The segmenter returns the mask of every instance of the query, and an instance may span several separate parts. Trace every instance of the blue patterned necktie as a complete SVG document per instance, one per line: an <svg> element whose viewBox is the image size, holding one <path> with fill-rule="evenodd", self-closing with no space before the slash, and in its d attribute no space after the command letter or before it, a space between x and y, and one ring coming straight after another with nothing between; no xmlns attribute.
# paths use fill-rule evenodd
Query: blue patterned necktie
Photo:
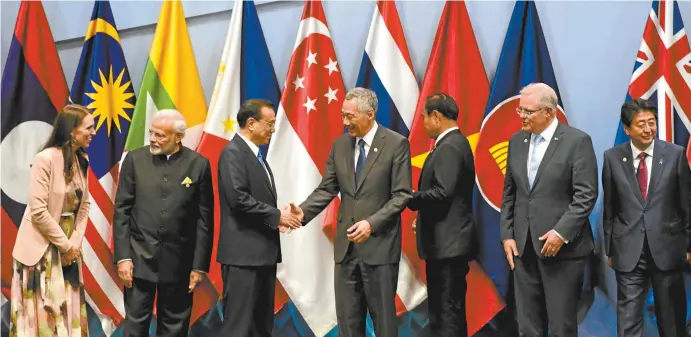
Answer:
<svg viewBox="0 0 691 337"><path fill-rule="evenodd" d="M364 166L366 158L365 147L365 142L362 138L358 142L359 148L359 152L355 173L355 188L357 188L357 184L362 172L362 170Z"/></svg>
<svg viewBox="0 0 691 337"><path fill-rule="evenodd" d="M262 166L263 167L266 169L266 168L262 155L261 151L259 151L257 155L258 160Z"/></svg>
<svg viewBox="0 0 691 337"><path fill-rule="evenodd" d="M543 138L541 135L535 135L534 145L532 149L528 175L530 187L532 189L534 181L537 171L539 167L540 161L537 157L537 149L540 143L542 142Z"/></svg>

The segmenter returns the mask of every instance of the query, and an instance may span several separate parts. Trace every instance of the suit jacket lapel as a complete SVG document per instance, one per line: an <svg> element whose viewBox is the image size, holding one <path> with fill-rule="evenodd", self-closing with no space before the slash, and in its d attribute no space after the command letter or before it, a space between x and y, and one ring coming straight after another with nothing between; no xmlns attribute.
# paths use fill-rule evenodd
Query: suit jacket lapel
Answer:
<svg viewBox="0 0 691 337"><path fill-rule="evenodd" d="M346 143L349 145L346 151L343 151L348 154L345 157L347 182L346 183L347 187L341 186L341 188L349 188L347 189L354 188L355 184L355 158L354 160L355 152L355 142L356 138L349 135L349 141Z"/></svg>
<svg viewBox="0 0 691 337"><path fill-rule="evenodd" d="M424 161L423 166L420 173L420 177L418 181L418 185L417 189L421 191L421 186L422 184L426 166L431 162L436 147L430 151Z"/></svg>
<svg viewBox="0 0 691 337"><path fill-rule="evenodd" d="M529 194L530 190L527 171L527 164L528 159L529 147L531 139L530 134L523 132L523 139L516 147L518 150L516 157L518 161L518 171L514 175L514 179L517 179L520 183L520 187L525 189L526 194Z"/></svg>
<svg viewBox="0 0 691 337"><path fill-rule="evenodd" d="M624 171L629 184L634 191L635 196L642 205L643 203L642 194L641 194L639 185L635 173L634 160L630 142L626 142L620 146L621 153L622 157L620 162Z"/></svg>
<svg viewBox="0 0 691 337"><path fill-rule="evenodd" d="M380 153L383 149L385 145L385 136L383 128L379 127L376 133L367 155L366 161L363 170L361 179L357 183L357 187L355 192L357 192L365 180L368 173L374 164Z"/></svg>
<svg viewBox="0 0 691 337"><path fill-rule="evenodd" d="M271 185L270 187L273 195L275 199L277 195L276 188L276 187L273 174L268 162L265 162L266 168L269 174L269 176L271 181Z"/></svg>
<svg viewBox="0 0 691 337"><path fill-rule="evenodd" d="M555 152L562 140L560 139L563 133L562 125L558 123L558 125L546 151L541 161L533 183L533 189L537 184L541 175L549 161Z"/></svg>
<svg viewBox="0 0 691 337"><path fill-rule="evenodd" d="M271 176L267 175L266 172L268 170L268 165L265 161L265 165L267 165L267 170L264 169L258 159L248 145L240 136L236 134L232 141L240 141L241 146L244 150L249 158L249 161L252 162L256 169L260 170L263 174L262 175L267 186L274 196L275 198L276 194L274 188L275 184L269 179L273 180L272 174L270 173Z"/></svg>
<svg viewBox="0 0 691 337"><path fill-rule="evenodd" d="M665 161L664 158L664 147L661 142L657 141L654 144L652 163L650 169L650 180L648 185L646 202L646 206L652 195L655 190L656 186L662 171L663 171Z"/></svg>

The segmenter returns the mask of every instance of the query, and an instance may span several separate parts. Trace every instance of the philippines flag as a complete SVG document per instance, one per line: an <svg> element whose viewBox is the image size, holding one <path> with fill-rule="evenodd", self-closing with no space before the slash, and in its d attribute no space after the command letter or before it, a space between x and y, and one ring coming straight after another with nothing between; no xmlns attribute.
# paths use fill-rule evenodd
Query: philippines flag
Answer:
<svg viewBox="0 0 691 337"><path fill-rule="evenodd" d="M534 1L516 1L503 46L478 139L475 152L476 174L479 195L476 194L475 213L481 240L480 260L482 265L491 276L502 295L509 300L513 298L513 293L509 289L510 271L499 240L499 213L502 197L504 178L507 162L508 143L510 136L521 129L521 120L515 112L519 102L519 91L525 86L534 82L546 83L556 91L558 98L558 110L557 117L561 122L566 123L566 117L562 108L556 79Z"/></svg>
<svg viewBox="0 0 691 337"><path fill-rule="evenodd" d="M279 207L291 202L298 203L305 199L320 182L333 141L343 133L343 126L340 118L345 89L322 5L320 1L306 1L299 27L277 116L276 132L268 150L267 159L270 165L282 169L274 171ZM324 336L336 326L335 298L333 275L334 266L332 241L322 229L328 208L308 225L287 235L281 235L283 261L278 267L277 277L314 336Z"/></svg>
<svg viewBox="0 0 691 337"><path fill-rule="evenodd" d="M626 100L643 98L651 100L657 104L658 110L658 139L684 146L689 142L689 134L691 130L691 51L679 9L676 1L653 1L651 10L647 19L642 41L634 64L633 73L627 92ZM615 144L616 146L629 140L624 132L623 126L619 123Z"/></svg>
<svg viewBox="0 0 691 337"><path fill-rule="evenodd" d="M377 1L373 15L356 86L370 88L376 93L379 103L376 118L378 123L407 137L413 121L419 90L395 2L391 1ZM426 299L426 287L424 283L424 272L420 275L414 266L421 264L416 250L413 246L412 249L404 250L399 265L399 275L397 289L397 313L402 314L416 307Z"/></svg>
<svg viewBox="0 0 691 337"><path fill-rule="evenodd" d="M237 113L243 101L252 98L264 98L277 105L280 97L280 91L254 2L237 0L233 8L229 27L203 133L197 151L209 159L211 165L215 203L219 205L218 194L218 160L222 150L239 129L236 119ZM217 295L222 294L223 284L219 265L216 261L220 215L220 207L215 207L214 246L212 250L212 261L208 277ZM286 302L285 292L277 285L277 304Z"/></svg>
<svg viewBox="0 0 691 337"><path fill-rule="evenodd" d="M45 142L52 129L52 124L57 114L68 101L68 91L64 74L42 3L38 1L23 1L20 6L13 36L2 77L0 123L0 149L2 168L0 172L1 206L1 274L2 294L9 299L13 262L12 253L18 228L28 201L28 190L30 170L34 157Z"/></svg>
<svg viewBox="0 0 691 337"><path fill-rule="evenodd" d="M134 92L120 42L120 38L109 1L96 1L88 24L81 55L71 90L70 101L90 108L96 121L96 133L88 150L90 162L88 175L91 203L89 221L82 246L85 260L84 277L87 301L100 321L100 326L106 336L110 335L125 317L122 285L119 279L110 248L114 203L119 165L128 132L135 101ZM91 329L92 335L97 331Z"/></svg>

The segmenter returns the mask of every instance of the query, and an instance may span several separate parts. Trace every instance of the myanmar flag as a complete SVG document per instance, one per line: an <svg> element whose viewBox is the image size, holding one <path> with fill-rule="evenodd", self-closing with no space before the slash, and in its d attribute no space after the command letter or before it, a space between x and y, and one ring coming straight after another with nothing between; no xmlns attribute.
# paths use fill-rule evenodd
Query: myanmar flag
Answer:
<svg viewBox="0 0 691 337"><path fill-rule="evenodd" d="M125 148L127 152L148 144L148 132L152 117L158 110L171 109L179 111L186 119L188 128L182 144L194 150L199 142L207 112L207 108L188 32L182 5L180 1L164 1L162 7L140 88Z"/></svg>
<svg viewBox="0 0 691 337"><path fill-rule="evenodd" d="M207 108L187 28L181 1L165 1L162 6L152 45L138 95L125 147L126 152L148 145L148 133L152 118L160 110L176 109L185 117L188 128L183 139L183 145L195 151L200 139L207 113ZM218 301L218 294L205 277L200 286L195 290L191 323L193 323L212 306Z"/></svg>

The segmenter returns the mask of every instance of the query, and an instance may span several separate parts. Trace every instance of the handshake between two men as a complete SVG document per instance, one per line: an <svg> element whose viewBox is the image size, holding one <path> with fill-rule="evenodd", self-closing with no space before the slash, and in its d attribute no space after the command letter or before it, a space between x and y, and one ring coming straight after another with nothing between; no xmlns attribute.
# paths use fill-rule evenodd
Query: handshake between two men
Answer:
<svg viewBox="0 0 691 337"><path fill-rule="evenodd" d="M300 228L304 219L304 213L301 208L293 203L289 204L280 209L281 215L278 230L282 233L288 234L295 230ZM361 220L347 229L347 234L348 240L357 243L365 242L369 237L372 231L371 224L366 220Z"/></svg>

